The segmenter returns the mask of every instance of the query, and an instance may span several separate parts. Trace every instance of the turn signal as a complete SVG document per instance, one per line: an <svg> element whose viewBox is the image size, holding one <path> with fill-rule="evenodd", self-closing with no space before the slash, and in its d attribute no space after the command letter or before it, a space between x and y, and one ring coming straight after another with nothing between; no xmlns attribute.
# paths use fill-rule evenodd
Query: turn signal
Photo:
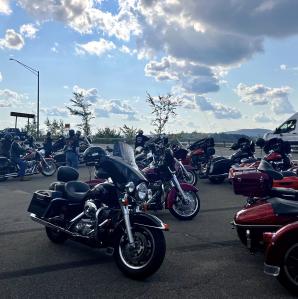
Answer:
<svg viewBox="0 0 298 299"><path fill-rule="evenodd" d="M169 231L169 225L164 223L164 229L165 231Z"/></svg>
<svg viewBox="0 0 298 299"><path fill-rule="evenodd" d="M129 204L128 197L124 197L126 198L122 199L122 203L124 206L128 206Z"/></svg>

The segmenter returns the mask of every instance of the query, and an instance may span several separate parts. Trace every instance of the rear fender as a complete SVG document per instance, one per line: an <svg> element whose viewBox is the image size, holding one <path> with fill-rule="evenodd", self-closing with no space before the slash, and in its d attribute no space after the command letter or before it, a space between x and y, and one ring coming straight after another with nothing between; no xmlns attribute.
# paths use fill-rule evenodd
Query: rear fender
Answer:
<svg viewBox="0 0 298 299"><path fill-rule="evenodd" d="M172 208L173 204L174 204L178 191L174 186L169 192L167 196L166 204L166 208ZM184 183L180 183L180 185L183 191L190 191L197 192L200 190L194 186L190 184Z"/></svg>
<svg viewBox="0 0 298 299"><path fill-rule="evenodd" d="M266 250L265 263L266 265L280 266L281 263L287 250L293 243L294 242L298 243L298 236L297 238L298 230L298 222L294 222L283 227L276 232L273 236Z"/></svg>

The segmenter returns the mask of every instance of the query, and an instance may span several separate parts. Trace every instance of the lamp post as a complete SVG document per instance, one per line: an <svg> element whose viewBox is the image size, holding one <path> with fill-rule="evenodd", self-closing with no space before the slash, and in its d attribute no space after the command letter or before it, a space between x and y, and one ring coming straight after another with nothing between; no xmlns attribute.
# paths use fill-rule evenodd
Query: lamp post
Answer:
<svg viewBox="0 0 298 299"><path fill-rule="evenodd" d="M11 58L8 60L14 61L21 65L36 76L37 76L37 129L37 137L39 137L39 70L36 70L29 66L13 58Z"/></svg>

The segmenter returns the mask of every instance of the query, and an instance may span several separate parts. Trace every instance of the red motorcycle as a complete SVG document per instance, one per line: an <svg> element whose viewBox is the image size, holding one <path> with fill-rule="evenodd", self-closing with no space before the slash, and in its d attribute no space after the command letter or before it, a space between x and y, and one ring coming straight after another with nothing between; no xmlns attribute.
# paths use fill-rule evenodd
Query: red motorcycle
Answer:
<svg viewBox="0 0 298 299"><path fill-rule="evenodd" d="M274 170L268 162L262 160L257 171L253 172L243 173L234 177L233 184L235 194L240 194L248 197L247 202L243 209L237 212L234 218L233 225L236 227L239 238L243 244L253 251L263 244L263 232L275 232L280 228L290 223L297 221L298 213L298 191L288 188L273 187L273 180L283 180L282 174Z"/></svg>
<svg viewBox="0 0 298 299"><path fill-rule="evenodd" d="M298 221L287 225L278 230L276 233L264 233L263 237L264 241L267 245L264 267L264 272L269 275L276 277L280 282L284 286L296 295L298 294L298 227Z"/></svg>
<svg viewBox="0 0 298 299"><path fill-rule="evenodd" d="M166 149L163 159L157 165L143 169L143 172L146 178L149 182L149 194L147 204L148 209L157 210L161 210L164 208L169 209L172 215L181 220L189 220L195 217L198 213L200 209L200 199L198 195L198 189L193 185L186 183L180 183L176 175L175 166L176 162L171 149Z"/></svg>

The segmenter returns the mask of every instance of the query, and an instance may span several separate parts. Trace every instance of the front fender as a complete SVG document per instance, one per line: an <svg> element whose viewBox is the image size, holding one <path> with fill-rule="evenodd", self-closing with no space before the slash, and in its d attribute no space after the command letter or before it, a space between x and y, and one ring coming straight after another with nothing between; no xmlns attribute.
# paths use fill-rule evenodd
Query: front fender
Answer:
<svg viewBox="0 0 298 299"><path fill-rule="evenodd" d="M280 266L280 264L283 259L286 252L286 251L293 242L297 242L298 244L298 239L297 235L298 231L298 222L294 222L283 227L276 232L273 236L266 250L265 263L266 265Z"/></svg>
<svg viewBox="0 0 298 299"><path fill-rule="evenodd" d="M167 196L166 204L166 208L172 208L173 204L174 204L177 194L178 191L174 186L169 192ZM184 183L180 183L180 185L183 191L188 191L197 192L200 190L194 186L190 184Z"/></svg>
<svg viewBox="0 0 298 299"><path fill-rule="evenodd" d="M144 213L142 212L137 212L139 213L135 213L130 216L131 224L133 225L146 226L162 230L169 230L168 225L166 224L161 220L157 217L153 215Z"/></svg>

